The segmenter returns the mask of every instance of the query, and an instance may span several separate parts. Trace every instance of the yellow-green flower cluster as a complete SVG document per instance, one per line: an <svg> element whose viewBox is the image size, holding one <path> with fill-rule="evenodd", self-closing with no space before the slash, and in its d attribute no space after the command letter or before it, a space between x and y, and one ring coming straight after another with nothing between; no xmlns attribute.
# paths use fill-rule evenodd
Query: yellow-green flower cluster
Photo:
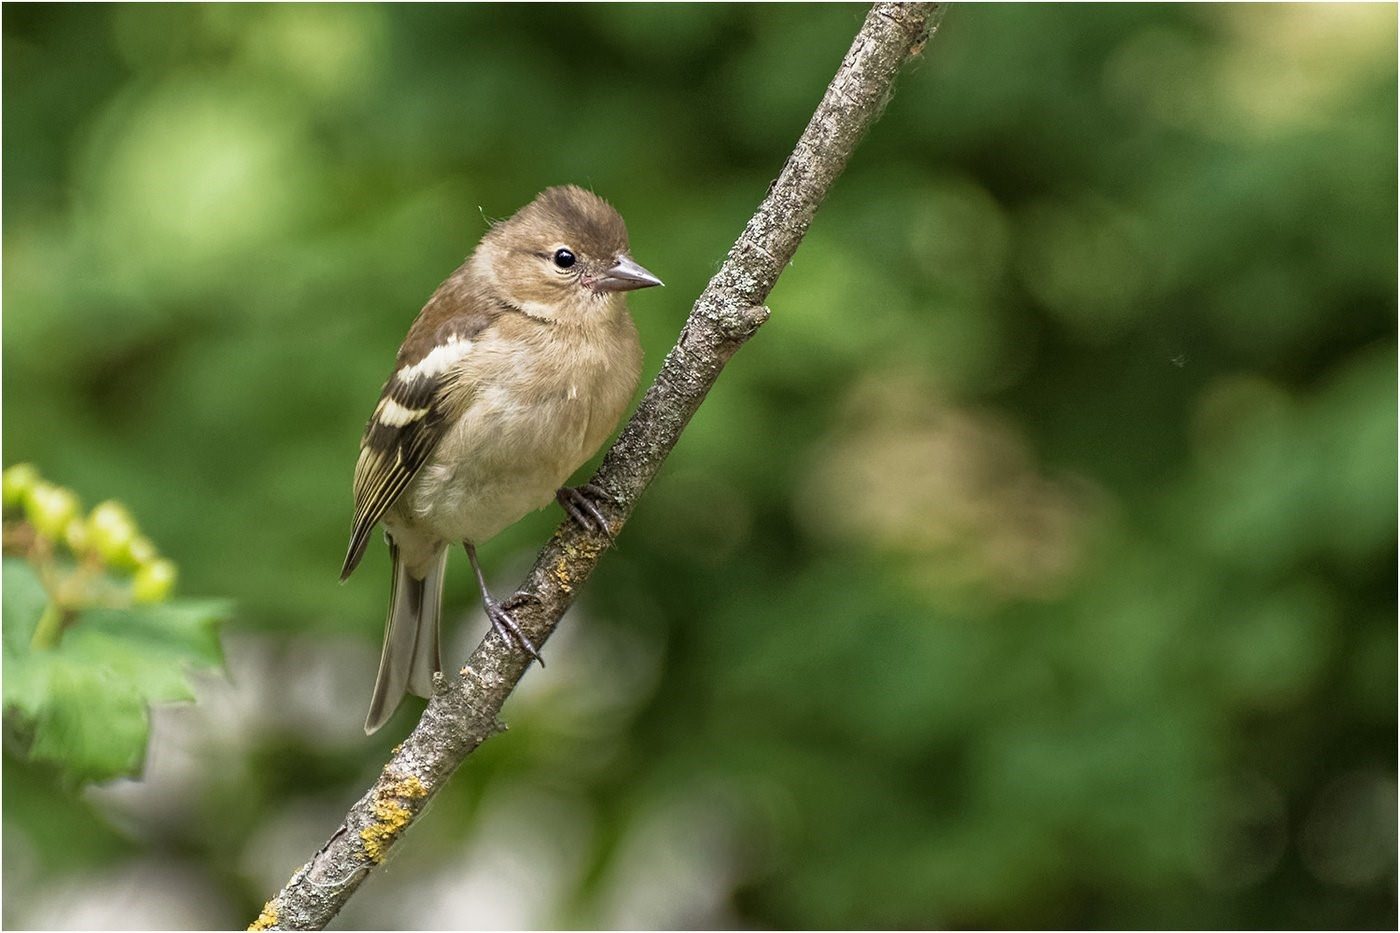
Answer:
<svg viewBox="0 0 1400 933"><path fill-rule="evenodd" d="M78 561L96 563L131 574L131 597L135 602L150 603L164 601L173 591L177 578L177 569L173 562L161 557L152 542L143 534L125 506L113 500L100 503L84 517L79 498L72 490L47 482L31 464L18 464L6 468L0 476L0 487L6 519L23 519L48 546L62 546Z"/></svg>

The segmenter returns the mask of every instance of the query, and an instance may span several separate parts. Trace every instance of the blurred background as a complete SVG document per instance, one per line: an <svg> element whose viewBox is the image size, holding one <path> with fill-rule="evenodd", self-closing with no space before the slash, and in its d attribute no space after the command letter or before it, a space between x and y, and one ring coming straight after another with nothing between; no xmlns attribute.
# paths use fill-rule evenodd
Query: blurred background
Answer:
<svg viewBox="0 0 1400 933"><path fill-rule="evenodd" d="M1393 927L1396 923L1396 9L1392 6L955 6L841 179L772 297L773 320L736 357L506 714L511 730L482 747L337 920L338 927ZM407 324L486 228L552 183L591 185L627 217L635 255L669 286L631 299L652 377L691 305L782 164L865 14L862 6L7 5L3 14L3 460L28 460L90 501L118 497L180 568L184 594L232 598L225 674L200 675L197 703L157 708L143 777L74 791L8 750L4 765L4 926L123 929L239 927L326 839L422 709L416 700L370 740L360 731L382 635L389 564L377 542L356 577L338 587L358 439ZM482 549L496 590L514 586L561 515L553 508L524 520ZM464 558L449 569L446 661L462 660L486 628Z"/></svg>

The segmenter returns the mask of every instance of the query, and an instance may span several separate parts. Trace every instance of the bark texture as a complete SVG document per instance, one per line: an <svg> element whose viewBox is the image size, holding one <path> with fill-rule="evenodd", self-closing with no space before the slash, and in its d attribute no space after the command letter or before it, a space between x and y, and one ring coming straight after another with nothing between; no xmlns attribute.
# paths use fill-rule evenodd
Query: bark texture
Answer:
<svg viewBox="0 0 1400 933"><path fill-rule="evenodd" d="M701 294L659 374L591 481L610 493L614 502L602 507L616 535L729 359L770 315L763 303L804 237L817 210L863 136L884 109L900 67L920 53L941 18L942 4L880 2L871 9L823 98L783 168L718 271ZM489 631L457 676L439 677L437 689L415 729L394 752L371 789L355 803L330 839L265 907L250 929L320 929L330 922L463 761L481 743L503 728L497 714L528 666L526 655ZM536 646L544 644L606 550L607 540L565 521L539 554L522 588L515 616Z"/></svg>

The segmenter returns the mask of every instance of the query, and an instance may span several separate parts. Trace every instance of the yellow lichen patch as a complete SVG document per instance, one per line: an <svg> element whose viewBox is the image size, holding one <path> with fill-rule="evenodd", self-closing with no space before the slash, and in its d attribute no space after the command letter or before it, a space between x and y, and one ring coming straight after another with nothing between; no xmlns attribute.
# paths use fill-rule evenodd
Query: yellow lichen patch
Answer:
<svg viewBox="0 0 1400 933"><path fill-rule="evenodd" d="M562 557L555 563L554 576L561 589L566 593L571 593L573 588L568 569L568 562L566 557Z"/></svg>
<svg viewBox="0 0 1400 933"><path fill-rule="evenodd" d="M370 861L377 864L383 861L389 847L402 829L410 820L411 812L399 802L390 800L375 802L374 812L375 821L360 831L360 836L365 853Z"/></svg>
<svg viewBox="0 0 1400 933"><path fill-rule="evenodd" d="M247 929L251 931L266 930L271 929L276 926L279 918L278 911L273 901L268 901L264 905L258 917Z"/></svg>
<svg viewBox="0 0 1400 933"><path fill-rule="evenodd" d="M375 864L383 861L388 849L402 831L413 819L413 811L402 801L411 801L426 797L428 793L427 787L414 775L387 778L376 790L371 811L374 819L372 823L360 830L360 837L366 857Z"/></svg>
<svg viewBox="0 0 1400 933"><path fill-rule="evenodd" d="M564 593L572 593L576 582L571 569L573 565L596 562L602 551L604 545L592 540L585 540L577 543L572 542L564 544L562 548L563 554L555 563L552 570L552 575Z"/></svg>

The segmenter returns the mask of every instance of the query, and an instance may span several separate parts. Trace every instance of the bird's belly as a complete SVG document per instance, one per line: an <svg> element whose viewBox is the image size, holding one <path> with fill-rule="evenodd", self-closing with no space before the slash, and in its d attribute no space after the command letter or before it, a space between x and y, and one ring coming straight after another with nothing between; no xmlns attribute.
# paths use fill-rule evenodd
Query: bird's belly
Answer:
<svg viewBox="0 0 1400 933"><path fill-rule="evenodd" d="M476 386L463 414L448 430L393 510L393 518L418 527L445 541L483 542L531 511L549 505L559 487L594 454L614 428L635 391L640 372L641 349L630 319L623 310L615 323L619 329L600 341L574 335L531 353L503 357L499 368L486 366L476 372Z"/></svg>
<svg viewBox="0 0 1400 933"><path fill-rule="evenodd" d="M550 398L525 406L516 401L520 394L507 388L487 387L443 438L431 458L407 490L401 508L411 519L445 540L483 542L528 513L552 502L555 492L593 451L584 449L590 414L578 399Z"/></svg>

